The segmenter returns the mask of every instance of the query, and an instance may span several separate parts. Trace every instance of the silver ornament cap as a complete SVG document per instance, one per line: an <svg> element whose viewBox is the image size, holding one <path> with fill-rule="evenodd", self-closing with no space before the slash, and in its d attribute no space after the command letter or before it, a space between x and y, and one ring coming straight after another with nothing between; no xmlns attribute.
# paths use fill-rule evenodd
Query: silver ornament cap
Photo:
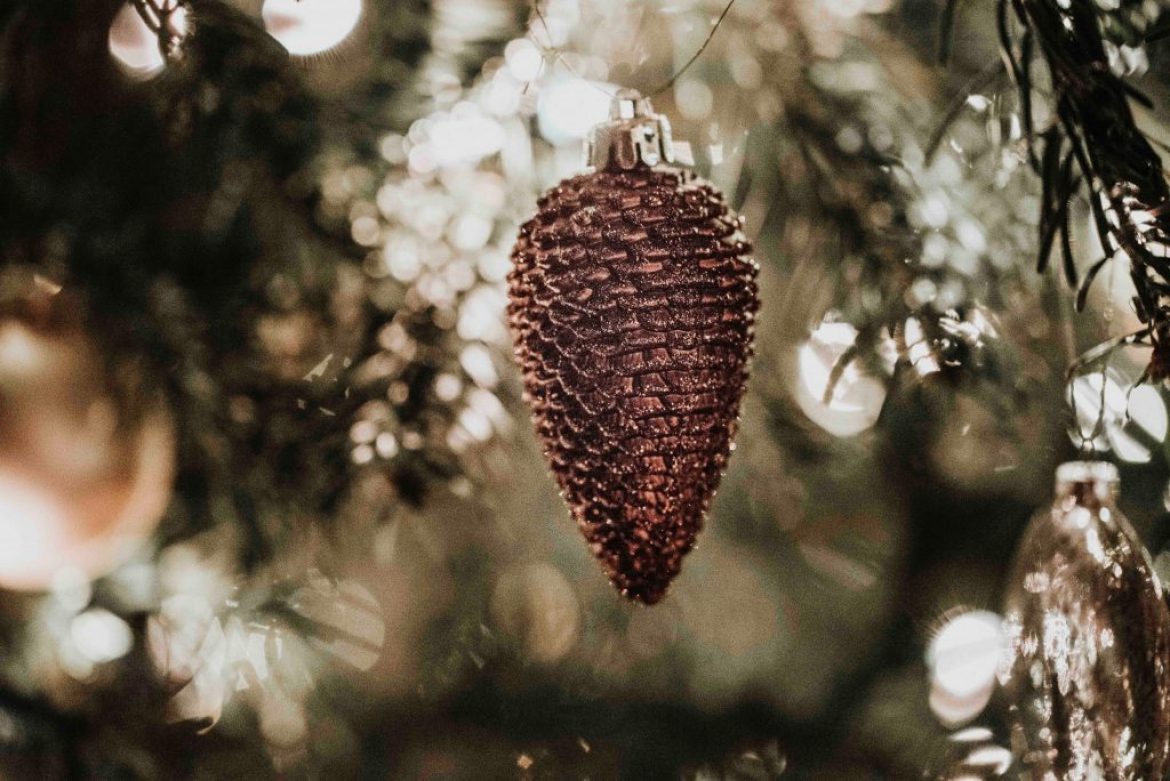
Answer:
<svg viewBox="0 0 1170 781"><path fill-rule="evenodd" d="M586 164L597 170L616 167L621 170L630 170L641 164L651 167L664 163L674 163L670 122L665 116L655 113L649 99L632 89L622 89L612 97L609 120L592 127L585 143Z"/></svg>

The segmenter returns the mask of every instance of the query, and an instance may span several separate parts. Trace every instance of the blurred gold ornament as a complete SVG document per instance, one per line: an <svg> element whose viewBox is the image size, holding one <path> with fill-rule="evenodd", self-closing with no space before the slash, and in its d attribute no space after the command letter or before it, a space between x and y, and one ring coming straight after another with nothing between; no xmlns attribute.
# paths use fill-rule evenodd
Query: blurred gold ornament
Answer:
<svg viewBox="0 0 1170 781"><path fill-rule="evenodd" d="M45 590L61 570L75 569L92 578L106 573L142 544L156 526L168 505L174 468L174 436L168 415L155 403L135 412L116 402L111 380L91 341L76 332L46 332L15 319L0 320L0 587L21 590Z"/></svg>
<svg viewBox="0 0 1170 781"><path fill-rule="evenodd" d="M1068 781L1133 781L1164 778L1170 762L1170 615L1157 577L1136 533L1116 508L1117 469L1105 462L1075 462L1062 465L1057 472L1056 499L1051 509L1036 516L1026 533L1009 581L1005 624L1008 649L1000 672L1012 704L1014 735L1030 778L1059 778Z"/></svg>

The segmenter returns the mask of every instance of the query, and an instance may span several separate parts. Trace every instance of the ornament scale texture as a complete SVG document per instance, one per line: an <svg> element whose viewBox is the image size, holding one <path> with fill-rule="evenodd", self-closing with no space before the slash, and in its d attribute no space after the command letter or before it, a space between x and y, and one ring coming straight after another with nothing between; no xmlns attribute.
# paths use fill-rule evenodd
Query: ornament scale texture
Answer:
<svg viewBox="0 0 1170 781"><path fill-rule="evenodd" d="M757 303L756 268L737 218L714 187L685 169L639 163L625 168L615 159L606 168L568 179L541 198L537 215L521 228L510 276L509 320L537 430L556 478L581 529L615 586L626 596L651 605L660 600L692 547L727 460L745 385Z"/></svg>

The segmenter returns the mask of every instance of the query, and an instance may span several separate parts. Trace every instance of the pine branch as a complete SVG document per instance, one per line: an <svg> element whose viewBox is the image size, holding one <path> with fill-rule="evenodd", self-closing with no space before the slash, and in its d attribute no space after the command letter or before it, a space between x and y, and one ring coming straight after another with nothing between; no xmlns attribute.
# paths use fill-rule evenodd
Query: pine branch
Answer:
<svg viewBox="0 0 1170 781"><path fill-rule="evenodd" d="M1046 130L1028 129L1031 141L1045 136L1045 161L1038 169L1047 195L1042 201L1040 264L1059 235L1070 285L1076 276L1071 250L1067 204L1076 191L1086 187L1093 216L1107 258L1128 258L1137 295L1135 303L1138 315L1150 332L1155 352L1147 375L1155 382L1170 377L1170 191L1160 157L1136 122L1129 100L1149 101L1110 68L1110 53L1157 33L1156 22L1131 2L1123 2L1118 10L1106 12L1091 0L1000 0L1001 40L1005 59L1016 64L1017 74L1030 64L1017 60L1017 42L1033 41L1051 76L1054 124ZM1097 261L1077 292L1078 306L1083 306L1088 286L1104 263ZM1016 79L1022 100L1033 92L1027 79ZM1009 11L1023 32L1019 36L1009 27ZM1055 162L1065 144L1071 151L1059 166ZM1074 179L1073 166L1080 172Z"/></svg>
<svg viewBox="0 0 1170 781"><path fill-rule="evenodd" d="M979 300L992 299L1024 278L996 263L995 258L1016 252L1011 230L999 230L982 249L967 253L957 226L1009 223L1020 217L1002 206L1002 192L988 198L984 182L956 185L942 172L955 163L971 166L973 180L987 175L990 166L998 176L1001 147L993 143L977 149L962 149L945 144L951 130L971 131L996 115L981 115L973 123L967 96L991 88L1006 71L998 62L973 76L962 96L946 108L946 120L928 140L925 150L920 146L912 117L921 110L922 96L907 88L919 64L910 52L886 39L875 24L861 28L839 62L818 62L814 68L799 69L785 98L786 114L782 135L796 152L785 158L786 187L807 189L789 196L817 213L806 229L794 236L805 245L789 251L795 257L828 258L836 280L823 286L837 291L830 306L858 331L854 343L833 365L824 395L829 399L851 363L862 363L876 376L888 372L886 347L893 347L900 367L957 378L973 368L993 385L1010 374L1011 354L963 325ZM862 65L875 77L865 91L851 88L849 78L825 76L834 68ZM944 257L924 262L927 244L945 244ZM915 288L961 292L918 298ZM856 128L855 143L842 143L841 128ZM912 320L915 340L898 339ZM1025 180L1016 176L1007 187L1018 188ZM927 222L921 214L933 210L936 216ZM962 252L967 260L951 262Z"/></svg>

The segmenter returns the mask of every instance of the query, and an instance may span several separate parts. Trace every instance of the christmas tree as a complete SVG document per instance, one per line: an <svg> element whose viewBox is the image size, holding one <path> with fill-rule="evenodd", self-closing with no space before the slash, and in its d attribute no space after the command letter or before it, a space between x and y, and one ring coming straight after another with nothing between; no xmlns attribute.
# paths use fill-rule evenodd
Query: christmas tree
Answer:
<svg viewBox="0 0 1170 781"><path fill-rule="evenodd" d="M1163 0L637 0L8 0L0 19L0 778L214 778L1161 779L1170 777L1170 626L1166 378L1170 378L1170 189L1161 157L1170 142Z"/></svg>

